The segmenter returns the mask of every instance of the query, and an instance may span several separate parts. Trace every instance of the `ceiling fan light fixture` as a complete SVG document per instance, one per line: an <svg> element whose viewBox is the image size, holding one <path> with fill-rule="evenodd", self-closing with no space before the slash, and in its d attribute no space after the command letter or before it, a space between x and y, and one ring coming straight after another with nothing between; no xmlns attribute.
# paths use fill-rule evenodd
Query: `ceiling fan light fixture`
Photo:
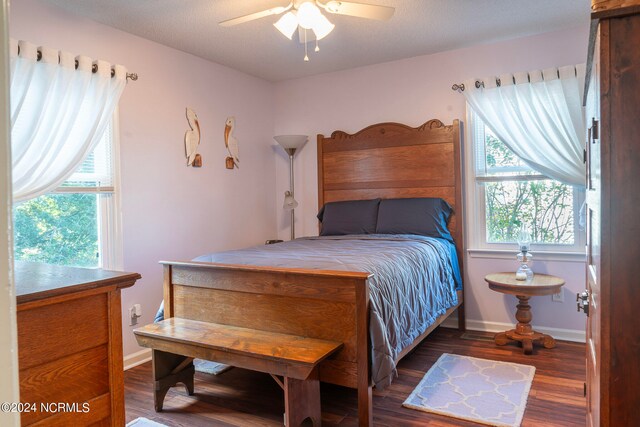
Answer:
<svg viewBox="0 0 640 427"><path fill-rule="evenodd" d="M279 30L284 36L291 40L293 35L298 27L298 19L295 12L288 12L280 18L277 22L273 24L275 28Z"/></svg>
<svg viewBox="0 0 640 427"><path fill-rule="evenodd" d="M316 37L316 40L320 40L327 36L336 26L330 22L324 15L320 14L319 18L316 21L312 29Z"/></svg>
<svg viewBox="0 0 640 427"><path fill-rule="evenodd" d="M329 12L332 13L336 13L339 11L341 4L339 1L330 1L325 5L325 9Z"/></svg>
<svg viewBox="0 0 640 427"><path fill-rule="evenodd" d="M318 7L311 1L308 1L303 3L299 6L297 11L298 23L302 28L307 29L312 29L320 19L323 16Z"/></svg>

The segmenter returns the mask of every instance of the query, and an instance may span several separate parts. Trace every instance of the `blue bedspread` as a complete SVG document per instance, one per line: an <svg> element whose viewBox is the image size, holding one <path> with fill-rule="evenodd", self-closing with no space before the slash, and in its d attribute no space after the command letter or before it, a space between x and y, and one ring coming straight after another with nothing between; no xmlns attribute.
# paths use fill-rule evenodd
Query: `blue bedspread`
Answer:
<svg viewBox="0 0 640 427"><path fill-rule="evenodd" d="M375 235L325 236L300 238L293 241L211 254L198 257L194 261L265 266L366 272L375 274L370 281L370 331L372 347L372 381L377 388L385 388L397 374L394 360L398 354L427 329L441 315L449 308L457 304L456 290L461 288L460 271L454 245L446 240L414 235Z"/></svg>

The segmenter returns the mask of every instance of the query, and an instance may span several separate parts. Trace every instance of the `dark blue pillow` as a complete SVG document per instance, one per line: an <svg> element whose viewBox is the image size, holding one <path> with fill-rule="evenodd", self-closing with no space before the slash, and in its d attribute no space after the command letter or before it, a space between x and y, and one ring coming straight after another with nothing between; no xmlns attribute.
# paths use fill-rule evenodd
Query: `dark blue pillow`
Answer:
<svg viewBox="0 0 640 427"><path fill-rule="evenodd" d="M317 216L322 224L320 236L356 234L371 234L376 232L377 219L378 215L378 207L380 199L372 200L361 200L326 203Z"/></svg>
<svg viewBox="0 0 640 427"><path fill-rule="evenodd" d="M449 204L441 198L406 198L404 199L382 199L379 206L376 233L387 234L414 234L445 239L454 242L447 226L452 210Z"/></svg>

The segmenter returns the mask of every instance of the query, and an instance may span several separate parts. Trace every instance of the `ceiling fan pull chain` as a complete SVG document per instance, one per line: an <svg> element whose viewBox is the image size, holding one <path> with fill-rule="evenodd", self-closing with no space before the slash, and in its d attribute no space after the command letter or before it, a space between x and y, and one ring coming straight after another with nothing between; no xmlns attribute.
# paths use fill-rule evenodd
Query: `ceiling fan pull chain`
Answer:
<svg viewBox="0 0 640 427"><path fill-rule="evenodd" d="M220 22L221 26L228 27L276 15L283 15L272 25L288 39L292 40L293 35L298 31L298 38L302 37L300 31L304 30L305 55L303 60L309 63L307 30L312 30L314 34L316 53L320 51L319 40L324 38L332 32L335 26L325 15L321 9L330 14L350 16L381 21L385 21L391 18L395 11L393 7L346 1L326 0L290 0L288 6L279 6L230 19Z"/></svg>

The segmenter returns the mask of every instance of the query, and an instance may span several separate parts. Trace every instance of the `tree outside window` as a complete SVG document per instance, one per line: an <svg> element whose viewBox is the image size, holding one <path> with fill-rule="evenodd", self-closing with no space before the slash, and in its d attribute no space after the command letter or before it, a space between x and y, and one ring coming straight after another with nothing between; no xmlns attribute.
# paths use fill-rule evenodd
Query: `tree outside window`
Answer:
<svg viewBox="0 0 640 427"><path fill-rule="evenodd" d="M94 267L115 268L111 247L116 239L109 235L116 232L113 222L116 201L114 184L115 164L113 155L115 141L112 123L108 128L100 142L88 156L76 172L55 191L15 205L13 210L14 218L14 253L17 260L81 267Z"/></svg>
<svg viewBox="0 0 640 427"><path fill-rule="evenodd" d="M99 267L97 198L96 194L51 194L44 195L20 204L14 208L14 225L15 255L16 259L54 264L84 267Z"/></svg>
<svg viewBox="0 0 640 427"><path fill-rule="evenodd" d="M472 125L475 162L475 178L477 186L477 201L483 204L479 212L483 210L484 214L479 216L477 225L482 229L484 245L489 246L516 242L518 233L522 224L526 224L531 233L533 242L542 245L561 245L567 247L579 247L580 233L578 225L579 206L584 195L572 186L548 178L532 169L519 159L477 116L473 115Z"/></svg>

